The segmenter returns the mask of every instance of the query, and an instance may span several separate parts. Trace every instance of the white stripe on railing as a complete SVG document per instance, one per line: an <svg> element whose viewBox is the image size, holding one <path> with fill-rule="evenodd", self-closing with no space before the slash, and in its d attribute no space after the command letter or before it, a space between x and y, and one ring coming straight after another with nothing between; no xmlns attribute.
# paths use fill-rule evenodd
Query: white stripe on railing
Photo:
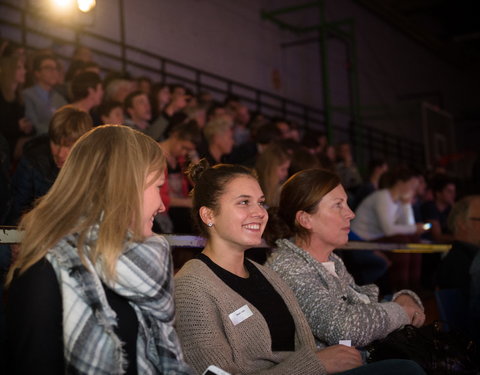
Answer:
<svg viewBox="0 0 480 375"><path fill-rule="evenodd" d="M409 243L405 244L397 243L382 243L374 242L350 241L347 245L338 248L342 250L375 250L399 252L414 253L421 253L444 252L448 251L452 245L442 244L416 243ZM205 243L205 239L201 237L190 235L164 234L164 236L172 247L202 248ZM21 240L22 232L13 227L0 226L0 244L8 244L19 243ZM268 247L265 243L257 247Z"/></svg>

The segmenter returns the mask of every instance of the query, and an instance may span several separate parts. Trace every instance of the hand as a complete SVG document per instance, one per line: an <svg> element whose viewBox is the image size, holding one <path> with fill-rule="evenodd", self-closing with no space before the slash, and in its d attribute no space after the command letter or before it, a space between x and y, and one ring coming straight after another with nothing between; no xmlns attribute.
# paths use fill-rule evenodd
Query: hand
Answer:
<svg viewBox="0 0 480 375"><path fill-rule="evenodd" d="M28 134L32 132L33 128L33 126L30 120L24 117L25 118L21 118L18 123L20 131L21 131L25 134Z"/></svg>
<svg viewBox="0 0 480 375"><path fill-rule="evenodd" d="M400 202L404 204L411 204L413 200L414 196L414 194L412 193L408 193L401 196L400 197Z"/></svg>
<svg viewBox="0 0 480 375"><path fill-rule="evenodd" d="M360 352L357 349L343 345L334 345L321 350L316 353L319 359L324 366L328 374L346 371L360 366L363 364Z"/></svg>
<svg viewBox="0 0 480 375"><path fill-rule="evenodd" d="M415 311L412 319L411 324L416 327L421 327L425 323L425 319L426 317L424 312L419 311Z"/></svg>
<svg viewBox="0 0 480 375"><path fill-rule="evenodd" d="M415 325L413 326L419 327L423 325L425 321L425 314L423 310L415 301L412 297L406 294L402 294L395 299L394 302L399 304L403 308L410 319L410 324Z"/></svg>
<svg viewBox="0 0 480 375"><path fill-rule="evenodd" d="M415 233L419 235L425 232L426 230L425 231L424 224L426 223L416 223L416 231Z"/></svg>

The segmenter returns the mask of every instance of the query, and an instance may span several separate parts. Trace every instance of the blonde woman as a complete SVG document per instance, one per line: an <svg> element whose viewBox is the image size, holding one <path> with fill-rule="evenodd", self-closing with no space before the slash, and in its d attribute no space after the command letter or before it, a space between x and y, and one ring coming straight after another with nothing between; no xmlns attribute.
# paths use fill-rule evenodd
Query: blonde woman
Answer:
<svg viewBox="0 0 480 375"><path fill-rule="evenodd" d="M164 238L153 235L151 227L155 215L165 209L159 191L164 181L165 158L155 141L140 133L124 126L107 125L95 129L82 136L75 145L52 188L21 221L20 227L25 233L19 255L8 274L9 296L7 307L7 336L11 373L35 373L62 374L67 373L126 374L189 373L189 368L185 365L173 326L172 267L168 244Z"/></svg>
<svg viewBox="0 0 480 375"><path fill-rule="evenodd" d="M255 165L255 169L258 175L259 182L266 199L266 204L269 206L278 206L278 203L281 184L286 180L291 161L291 156L287 149L280 143L270 143L259 156Z"/></svg>

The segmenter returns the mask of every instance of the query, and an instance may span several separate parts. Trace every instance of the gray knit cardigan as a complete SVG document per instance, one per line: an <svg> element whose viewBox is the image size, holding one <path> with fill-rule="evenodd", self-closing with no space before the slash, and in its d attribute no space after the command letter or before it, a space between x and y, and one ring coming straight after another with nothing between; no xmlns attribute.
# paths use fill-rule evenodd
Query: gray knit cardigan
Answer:
<svg viewBox="0 0 480 375"><path fill-rule="evenodd" d="M255 307L229 287L202 261L194 259L186 263L178 273L175 278L176 327L184 352L185 359L200 375L211 363L233 374L318 375L327 373L316 355L315 342L307 322L293 294L286 284L271 270L254 263L284 300L295 322L295 352L272 352L270 332L267 323L262 315ZM247 304L254 314L235 326L228 315Z"/></svg>
<svg viewBox="0 0 480 375"><path fill-rule="evenodd" d="M292 289L309 323L319 348L340 343L339 340L351 340L353 346L363 346L376 339L382 338L394 330L406 324L410 323L410 319L401 306L393 302L378 302L379 295L377 286L373 284L359 287L347 270L342 260L334 254L330 254L330 260L334 262L338 278L329 273L327 269L307 252L285 238L276 242L277 248L267 260L266 265L276 271L280 276ZM407 290L403 290L393 295L394 300L399 294L409 294L423 308L420 300L416 294ZM368 296L370 303L364 303L355 291Z"/></svg>

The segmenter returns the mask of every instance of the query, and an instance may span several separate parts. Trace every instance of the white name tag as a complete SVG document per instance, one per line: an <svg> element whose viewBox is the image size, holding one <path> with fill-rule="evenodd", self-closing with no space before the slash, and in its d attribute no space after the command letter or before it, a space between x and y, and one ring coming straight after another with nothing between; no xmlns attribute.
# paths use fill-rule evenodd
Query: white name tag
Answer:
<svg viewBox="0 0 480 375"><path fill-rule="evenodd" d="M351 340L341 340L340 339L339 344L342 345L346 346L351 347Z"/></svg>
<svg viewBox="0 0 480 375"><path fill-rule="evenodd" d="M240 308L229 315L229 317L232 322L235 326L248 318L253 315L253 313L249 307L247 306L249 305L245 305Z"/></svg>

